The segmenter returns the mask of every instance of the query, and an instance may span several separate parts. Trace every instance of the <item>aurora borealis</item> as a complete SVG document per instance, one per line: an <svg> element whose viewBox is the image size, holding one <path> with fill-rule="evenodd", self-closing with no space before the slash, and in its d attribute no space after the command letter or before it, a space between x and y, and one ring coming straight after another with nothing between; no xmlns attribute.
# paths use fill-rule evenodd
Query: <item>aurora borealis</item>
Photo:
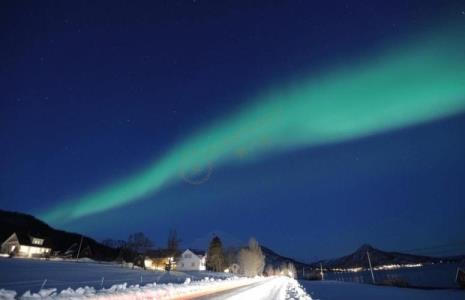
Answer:
<svg viewBox="0 0 465 300"><path fill-rule="evenodd" d="M255 160L267 152L284 151L325 143L335 143L368 135L432 120L458 113L465 109L465 52L465 40L459 34L450 36L446 33L431 35L410 45L388 50L365 60L359 65L350 63L306 80L285 84L271 88L245 106L237 113L215 122L182 142L146 169L131 177L103 188L98 192L65 202L43 214L44 219L51 222L69 220L104 211L134 201L149 193L153 193L174 180L179 180L180 171L206 167L211 163L217 165L236 159L238 149L247 149Z"/></svg>
<svg viewBox="0 0 465 300"><path fill-rule="evenodd" d="M130 233L143 232L162 248L169 229L176 229L185 247L202 248L212 233L220 232L236 241L255 236L261 243L286 256L310 260L341 256L365 243L392 251L461 243L465 234L464 203L465 154L465 2L457 0L329 1L142 1L135 4L121 1L90 3L82 1L60 2L46 0L27 4L8 0L0 11L0 41L2 97L0 101L0 209L29 213L56 228L88 235L96 239L126 239ZM465 248L443 255L465 253Z"/></svg>

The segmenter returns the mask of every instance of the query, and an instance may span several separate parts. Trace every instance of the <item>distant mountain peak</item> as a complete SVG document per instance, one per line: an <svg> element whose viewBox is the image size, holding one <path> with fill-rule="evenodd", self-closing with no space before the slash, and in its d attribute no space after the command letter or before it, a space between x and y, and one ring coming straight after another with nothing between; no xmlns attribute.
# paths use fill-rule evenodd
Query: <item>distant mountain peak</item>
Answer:
<svg viewBox="0 0 465 300"><path fill-rule="evenodd" d="M332 268L345 268L364 267L368 267L369 262L368 261L367 252L369 252L372 265L375 266L393 264L397 264L401 265L406 264L429 263L437 263L441 261L457 261L461 259L461 256L457 257L433 257L396 252L385 251L375 248L368 244L363 244L353 253L334 259L326 260L314 263L311 265L316 266L321 262L324 266Z"/></svg>
<svg viewBox="0 0 465 300"><path fill-rule="evenodd" d="M364 244L360 246L355 252L364 252L371 251L375 251L378 250L369 244Z"/></svg>

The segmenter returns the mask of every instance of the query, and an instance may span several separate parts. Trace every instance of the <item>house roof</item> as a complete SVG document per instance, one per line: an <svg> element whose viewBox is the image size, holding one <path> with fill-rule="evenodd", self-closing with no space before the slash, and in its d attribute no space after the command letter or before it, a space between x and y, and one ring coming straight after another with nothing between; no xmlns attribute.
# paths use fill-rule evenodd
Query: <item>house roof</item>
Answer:
<svg viewBox="0 0 465 300"><path fill-rule="evenodd" d="M51 248L51 247L48 241L44 237L40 236L35 236L37 235L32 236L27 234L17 232L13 233L16 235L18 240L21 245L30 246L40 247ZM44 241L42 245L40 245L32 244L32 238L36 238L43 239Z"/></svg>
<svg viewBox="0 0 465 300"><path fill-rule="evenodd" d="M145 254L147 257L154 258L162 258L171 257L175 256L175 253L173 253L173 250L169 249L157 249L153 250L147 250Z"/></svg>
<svg viewBox="0 0 465 300"><path fill-rule="evenodd" d="M205 256L206 254L206 252L202 250L194 249L185 249L188 250L197 255L198 256Z"/></svg>

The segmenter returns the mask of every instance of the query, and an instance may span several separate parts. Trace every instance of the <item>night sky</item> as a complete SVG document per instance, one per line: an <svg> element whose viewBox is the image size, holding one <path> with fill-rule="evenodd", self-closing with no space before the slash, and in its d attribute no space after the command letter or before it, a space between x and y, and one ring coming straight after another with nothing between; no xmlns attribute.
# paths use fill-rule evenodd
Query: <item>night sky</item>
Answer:
<svg viewBox="0 0 465 300"><path fill-rule="evenodd" d="M159 246L164 246L169 229L177 229L184 246L201 247L216 232L230 244L244 242L251 236L277 252L308 261L347 254L365 242L386 250L406 250L432 248L418 254L446 255L465 253L465 26L465 3L461 1L310 1L191 1L88 1L3 1L0 5L0 208L30 213L61 229L85 233L99 240L106 238L124 239L132 232L143 231Z"/></svg>

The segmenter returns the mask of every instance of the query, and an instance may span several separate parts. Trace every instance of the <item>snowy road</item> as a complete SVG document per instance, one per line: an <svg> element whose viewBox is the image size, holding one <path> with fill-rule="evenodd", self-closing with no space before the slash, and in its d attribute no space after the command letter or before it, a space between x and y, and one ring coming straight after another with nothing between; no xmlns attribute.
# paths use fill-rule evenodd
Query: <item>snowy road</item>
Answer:
<svg viewBox="0 0 465 300"><path fill-rule="evenodd" d="M235 288L224 291L190 299L201 300L226 300L224 299L235 300L251 299L258 300L270 300L301 299L312 300L299 286L295 280L284 277L275 277L273 278L269 278L258 282Z"/></svg>
<svg viewBox="0 0 465 300"><path fill-rule="evenodd" d="M274 278L270 279L267 279L263 281L232 289L193 299L198 300L212 300L235 299L285 299L284 296L286 292L287 280L283 280L282 278Z"/></svg>

